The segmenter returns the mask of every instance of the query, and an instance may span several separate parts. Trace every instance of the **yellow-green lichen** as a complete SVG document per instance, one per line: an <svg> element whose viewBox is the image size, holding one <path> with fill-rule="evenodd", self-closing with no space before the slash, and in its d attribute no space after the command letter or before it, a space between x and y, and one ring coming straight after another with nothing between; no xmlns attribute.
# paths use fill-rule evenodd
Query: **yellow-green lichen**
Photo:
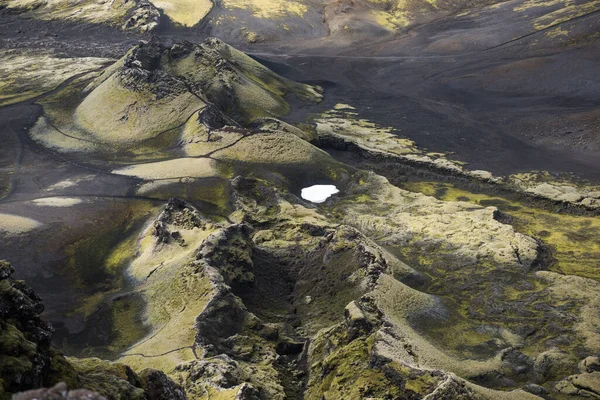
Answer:
<svg viewBox="0 0 600 400"><path fill-rule="evenodd" d="M592 216L579 216L562 213L555 213L549 210L529 206L499 195L490 195L482 193L475 193L460 189L450 184L427 182L408 182L403 186L408 189L435 196L445 201L466 201L485 206L494 206L505 213L512 217L512 223L518 231L541 239L552 248L553 254L558 261L555 265L551 267L553 271L600 280L600 244L597 239L600 232L600 218Z"/></svg>
<svg viewBox="0 0 600 400"><path fill-rule="evenodd" d="M213 4L210 0L155 0L151 2L159 8L175 23L190 27L198 23L211 11Z"/></svg>
<svg viewBox="0 0 600 400"><path fill-rule="evenodd" d="M222 2L224 7L230 9L242 9L249 10L254 17L267 19L280 18L290 16L303 17L308 10L308 7L303 2L297 1L269 0L252 0L248 1L232 0L226 0Z"/></svg>
<svg viewBox="0 0 600 400"><path fill-rule="evenodd" d="M0 65L0 106L17 103L50 91L69 78L80 73L90 72L111 61L105 58L95 58L91 57L77 58L57 57L45 52L13 50L0 50L0 57L3 61Z"/></svg>

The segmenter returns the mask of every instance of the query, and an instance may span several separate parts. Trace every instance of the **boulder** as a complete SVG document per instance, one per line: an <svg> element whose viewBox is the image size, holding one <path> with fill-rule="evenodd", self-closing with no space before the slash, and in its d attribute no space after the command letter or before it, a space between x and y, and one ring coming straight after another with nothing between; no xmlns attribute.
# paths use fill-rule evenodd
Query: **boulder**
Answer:
<svg viewBox="0 0 600 400"><path fill-rule="evenodd" d="M95 392L84 389L79 389L70 391L65 383L61 382L50 388L45 388L19 393L13 396L11 400L88 400L107 400L107 398Z"/></svg>
<svg viewBox="0 0 600 400"><path fill-rule="evenodd" d="M580 372L584 373L589 372L600 371L600 357L593 356L589 356L581 361L578 366L580 371Z"/></svg>

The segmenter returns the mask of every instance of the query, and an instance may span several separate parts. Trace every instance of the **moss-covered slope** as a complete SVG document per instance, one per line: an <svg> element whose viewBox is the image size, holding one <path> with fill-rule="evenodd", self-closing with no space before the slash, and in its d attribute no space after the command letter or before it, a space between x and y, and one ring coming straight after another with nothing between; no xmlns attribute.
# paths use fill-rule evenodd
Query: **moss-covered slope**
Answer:
<svg viewBox="0 0 600 400"><path fill-rule="evenodd" d="M79 80L43 102L45 115L30 134L38 143L76 158L82 152L103 170L93 172L130 182L126 196L141 198L146 205L130 205L119 235L99 225L68 249L70 271L81 271L78 282L93 285L105 271L118 283L82 306L91 338L104 335L102 344L123 364L60 358L58 376L113 398L150 398L143 371L148 368L158 369L178 383L189 399L377 399L533 399L542 395L563 398L595 393L595 358L600 350L598 305L600 301L600 284L588 276L564 276L552 271L554 259L548 245L509 221L493 204L462 198L439 198L398 187L380 175L343 164L310 142L315 136L273 118L290 110L285 96L294 95L313 102L321 98L316 88L287 81L217 39L198 44L182 43L169 47L153 42L141 44L92 81ZM359 149L371 157L408 161L454 177L494 182L490 177L469 174L440 155L422 154L411 141L394 138L390 131L337 112L316 121L317 139ZM52 359L48 341L31 344L14 334L17 324L5 324L10 352L22 352L27 362L9 363L8 375L28 368L38 352ZM313 204L301 198L301 189L314 184L334 184L340 191L323 203ZM102 353L102 349L82 340L85 352ZM41 377L29 387L55 384ZM101 331L92 323L105 315ZM149 204L165 204L158 210Z"/></svg>
<svg viewBox="0 0 600 400"><path fill-rule="evenodd" d="M127 151L139 156L151 157L150 153L157 155L177 146L179 140L187 140L195 125L213 125L219 118L228 125L245 125L262 117L279 117L291 111L286 97L293 96L309 102L317 102L321 100L320 88L293 82L279 76L241 52L216 39L208 39L199 45L185 42L168 47L156 42L143 43L131 49L129 53L85 86L84 81L79 81L44 101L45 116L39 120L32 132L33 138L44 145L63 151L99 151L113 155L117 151Z"/></svg>
<svg viewBox="0 0 600 400"><path fill-rule="evenodd" d="M112 363L98 359L86 359L66 358L57 350L50 345L53 332L53 328L39 317L44 308L42 301L36 293L23 282L12 279L14 269L10 264L0 260L0 314L2 318L0 324L0 399L10 399L12 394L45 386L52 386L62 382L62 386L58 386L54 393L34 392L17 395L15 399L64 398L60 395L68 387L72 389L84 388L89 389L109 400L142 399L182 400L186 398L182 390L161 372L147 369L138 375L125 365ZM83 391L73 391L70 398L89 398L96 395Z"/></svg>

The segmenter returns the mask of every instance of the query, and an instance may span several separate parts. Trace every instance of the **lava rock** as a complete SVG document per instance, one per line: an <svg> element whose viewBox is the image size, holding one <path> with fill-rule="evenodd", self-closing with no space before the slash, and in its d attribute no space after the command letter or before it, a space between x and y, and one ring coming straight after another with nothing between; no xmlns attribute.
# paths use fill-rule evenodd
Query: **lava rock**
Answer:
<svg viewBox="0 0 600 400"><path fill-rule="evenodd" d="M583 373L588 372L600 371L600 357L590 356L580 362L578 366L579 370Z"/></svg>
<svg viewBox="0 0 600 400"><path fill-rule="evenodd" d="M50 346L50 342L53 332L51 326L40 319L40 314L44 309L41 299L37 293L20 281L16 281L11 277L15 270L7 261L0 261L0 344L0 392L4 391L10 393L36 388L44 385L44 378L48 375L52 356Z"/></svg>
<svg viewBox="0 0 600 400"><path fill-rule="evenodd" d="M549 393L547 389L539 385L531 383L527 384L523 387L524 392L525 391L539 396L545 396Z"/></svg>
<svg viewBox="0 0 600 400"><path fill-rule="evenodd" d="M185 400L186 396L183 390L179 385L172 381L161 371L148 369L140 372L140 378L142 379L146 397L147 400Z"/></svg>
<svg viewBox="0 0 600 400"><path fill-rule="evenodd" d="M70 400L107 400L107 398L95 392L84 389L80 389L69 391L65 383L61 382L51 388L45 388L19 393L13 396L11 400L63 400L61 399Z"/></svg>

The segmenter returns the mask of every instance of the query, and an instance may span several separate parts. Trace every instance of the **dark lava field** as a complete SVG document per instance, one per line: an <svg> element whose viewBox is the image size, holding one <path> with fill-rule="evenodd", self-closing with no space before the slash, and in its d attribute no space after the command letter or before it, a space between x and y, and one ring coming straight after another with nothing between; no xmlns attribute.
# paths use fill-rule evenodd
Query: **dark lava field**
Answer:
<svg viewBox="0 0 600 400"><path fill-rule="evenodd" d="M83 0L0 0L0 261L0 356L0 399L240 399L428 399L600 399L600 0Z"/></svg>

